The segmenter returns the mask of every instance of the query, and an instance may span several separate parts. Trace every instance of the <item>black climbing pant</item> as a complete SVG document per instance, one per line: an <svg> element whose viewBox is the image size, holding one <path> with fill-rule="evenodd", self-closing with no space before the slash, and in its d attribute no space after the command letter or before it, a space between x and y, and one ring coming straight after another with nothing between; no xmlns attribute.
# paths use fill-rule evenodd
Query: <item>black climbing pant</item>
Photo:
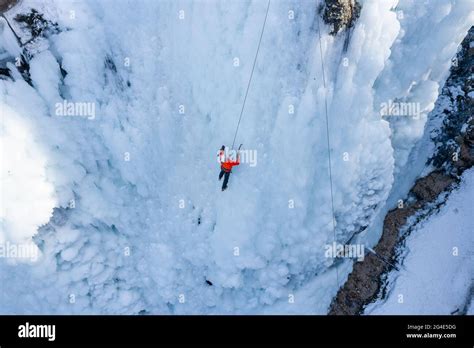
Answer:
<svg viewBox="0 0 474 348"><path fill-rule="evenodd" d="M228 182L230 174L230 172L227 172L222 169L219 175L219 180L221 180L224 175L224 182L223 180L222 190L225 190L227 187Z"/></svg>

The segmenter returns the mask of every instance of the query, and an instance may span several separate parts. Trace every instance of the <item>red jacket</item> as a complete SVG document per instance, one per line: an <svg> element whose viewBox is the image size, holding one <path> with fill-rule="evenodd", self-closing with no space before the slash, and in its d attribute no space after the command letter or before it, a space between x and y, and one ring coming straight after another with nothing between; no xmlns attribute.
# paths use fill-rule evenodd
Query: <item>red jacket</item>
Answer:
<svg viewBox="0 0 474 348"><path fill-rule="evenodd" d="M233 166L239 165L240 163L240 155L237 155L237 160L235 161L233 161L229 158L225 159L222 163L221 161L221 169L225 171L226 172L231 172ZM220 153L220 158L223 159L224 159L224 151L221 150Z"/></svg>

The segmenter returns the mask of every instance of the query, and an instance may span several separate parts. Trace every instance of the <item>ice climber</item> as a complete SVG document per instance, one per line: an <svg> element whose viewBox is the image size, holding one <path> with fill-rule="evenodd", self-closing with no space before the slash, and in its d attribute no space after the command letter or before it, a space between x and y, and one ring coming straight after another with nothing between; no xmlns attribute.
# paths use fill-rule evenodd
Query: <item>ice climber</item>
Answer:
<svg viewBox="0 0 474 348"><path fill-rule="evenodd" d="M240 164L240 156L237 150L237 153L236 160L234 160L235 155L235 151L231 151L234 152L233 156L226 153L224 144L220 150L218 155L220 164L221 164L221 171L219 175L219 179L220 181L224 175L224 179L222 187L222 191L226 190L230 174L232 170L232 167L236 166ZM240 146L239 149L240 151Z"/></svg>

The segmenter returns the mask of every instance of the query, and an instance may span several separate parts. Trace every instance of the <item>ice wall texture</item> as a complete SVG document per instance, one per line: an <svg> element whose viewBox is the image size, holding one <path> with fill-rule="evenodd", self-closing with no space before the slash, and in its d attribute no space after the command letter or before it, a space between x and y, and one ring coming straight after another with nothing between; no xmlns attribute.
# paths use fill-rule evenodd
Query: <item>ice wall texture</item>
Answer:
<svg viewBox="0 0 474 348"><path fill-rule="evenodd" d="M273 1L237 141L258 152L258 166L241 165L232 173L229 191L222 193L217 178L216 149L232 141L265 13L266 1L169 1L58 1L38 2L24 0L23 9L34 7L58 24L61 31L43 40L30 62L31 86L16 73L13 80L0 80L2 116L16 121L2 122L2 143L20 123L23 136L5 144L7 153L27 148L18 161L3 161L2 182L20 188L29 183L26 204L14 205L15 195L2 195L2 240L17 242L18 218L28 222L21 238L35 241L42 254L36 263L1 259L0 312L5 313L260 313L276 309L283 312L324 313L338 288L332 260L324 257L325 245L333 242L332 218L324 98L327 94L337 241L345 242L368 225L383 204L407 152L422 134L423 116L416 127L380 118L380 103L400 96L422 102L429 113L458 46L473 20L473 4L469 1L365 1L345 52L343 36L329 36L329 28L320 22L327 89L323 85L315 1ZM55 104L63 100L95 103L95 117L66 117L56 115ZM0 43L7 52L15 46L8 38ZM340 271L339 283L346 273Z"/></svg>

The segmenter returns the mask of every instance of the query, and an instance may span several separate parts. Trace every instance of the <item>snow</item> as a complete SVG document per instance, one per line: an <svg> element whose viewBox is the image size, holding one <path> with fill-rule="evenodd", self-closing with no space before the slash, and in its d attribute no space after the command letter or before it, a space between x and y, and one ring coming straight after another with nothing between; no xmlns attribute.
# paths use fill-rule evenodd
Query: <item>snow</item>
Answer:
<svg viewBox="0 0 474 348"><path fill-rule="evenodd" d="M20 140L8 143L8 133L2 132L2 145L13 154L24 148L26 153L21 161L27 180L15 182L14 187L39 190L22 194L29 205L37 197L43 202L25 217L9 195L3 202L16 218L2 224L1 239L14 241L18 234L36 243L44 256L32 265L13 265L0 259L0 284L11 284L0 291L0 313L194 313L325 313L333 296L350 271L350 262L343 262L337 271L324 255L325 245L333 242L332 218L324 101L327 96L337 240L344 243L358 231L372 224L384 205L408 151L423 132L423 117L414 130L405 123L393 124L379 117L379 101L406 95L429 110L448 71L449 62L473 18L471 1L425 2L364 0L361 16L352 33L347 52L343 52L343 37L328 36L328 28L320 22L326 84L324 89L315 12L319 1L272 1L271 6L237 141L258 154L258 165L239 165L231 176L228 191L222 193L217 180L216 150L233 138L265 14L266 2L250 1L221 2L161 1L134 3L126 1L22 1L20 9L35 7L60 26L60 32L49 37L30 61L32 87L13 70L14 80L0 80L1 109L17 114L18 122L29 132ZM96 115L58 115L55 105L64 102L92 104ZM394 7L417 16L398 20ZM375 241L376 232L362 236L361 243ZM428 58L420 59L415 45L421 44ZM5 39L0 42L4 49L13 42ZM434 23L440 27L434 32L428 29ZM287 18L292 9L296 19Z"/></svg>
<svg viewBox="0 0 474 348"><path fill-rule="evenodd" d="M60 82L60 75L59 66L53 55L48 51L44 51L33 58L30 62L30 74L35 88L48 105L54 106L59 99L61 98L58 89ZM49 113L54 113L51 109Z"/></svg>
<svg viewBox="0 0 474 348"><path fill-rule="evenodd" d="M365 313L372 314L441 314L448 315L464 307L465 303L468 298L474 272L474 264L472 260L473 240L471 218L474 213L472 202L474 195L474 169L464 173L463 178L459 188L451 194L439 213L432 216L419 223L406 240L407 254L403 260L402 269L390 277L389 293L386 299L378 301L370 306Z"/></svg>
<svg viewBox="0 0 474 348"><path fill-rule="evenodd" d="M14 57L18 57L21 53L21 49L12 31L8 28L8 24L4 18L0 18L0 36L2 44L2 51L4 50L5 51L10 55Z"/></svg>
<svg viewBox="0 0 474 348"><path fill-rule="evenodd" d="M21 116L8 106L2 106L2 122L1 127L2 143L5 147L1 153L1 182L0 219L2 230L0 237L0 242L3 246L7 241L18 247L30 245L33 249L30 256L34 257L38 252L36 245L32 242L31 238L35 233L37 226L47 223L52 214L53 207L57 204L53 184L46 179L45 167L47 162L45 154L42 150L41 139L35 139L33 131L23 120ZM12 262L23 259L7 258ZM15 151L4 151L8 148Z"/></svg>

